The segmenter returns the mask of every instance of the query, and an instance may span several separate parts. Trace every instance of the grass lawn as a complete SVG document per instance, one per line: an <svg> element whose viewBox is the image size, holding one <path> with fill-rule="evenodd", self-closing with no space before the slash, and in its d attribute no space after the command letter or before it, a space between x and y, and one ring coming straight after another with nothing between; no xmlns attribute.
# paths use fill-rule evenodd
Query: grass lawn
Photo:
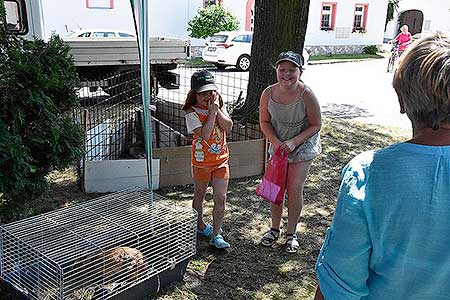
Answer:
<svg viewBox="0 0 450 300"><path fill-rule="evenodd" d="M310 62L321 61L327 61L334 60L338 61L343 60L350 60L367 59L371 58L372 59L380 59L385 57L385 56L378 54L366 54L363 53L359 54L337 54L321 55L311 56L309 60Z"/></svg>
<svg viewBox="0 0 450 300"><path fill-rule="evenodd" d="M212 63L206 62L201 58L193 58L186 61L185 64L188 67L209 67L214 66Z"/></svg>
<svg viewBox="0 0 450 300"><path fill-rule="evenodd" d="M270 219L269 204L255 195L255 190L260 181L261 176L230 180L228 202L223 227L225 237L231 243L232 249L222 252L209 248L207 240L199 238L197 246L197 253L190 261L183 282L179 282L160 292L156 299L161 300L182 300L197 299L201 300L230 299L242 300L251 299L269 299L273 300L290 299L312 299L316 284L314 266L326 228L330 225L334 213L335 201L340 182L340 173L344 165L354 156L366 150L379 148L395 142L405 140L407 131L375 126L370 126L346 120L326 118L324 122L322 133L323 154L315 160L306 184L304 206L298 228L301 247L297 254L285 254L283 247L283 237L274 248L262 248L259 244L260 236L268 229ZM51 177L51 192L47 198L48 203L53 206L64 206L68 202L78 202L96 196L83 194L76 189L74 171L53 173ZM189 206L193 193L193 185L163 188L158 193L170 199L183 202ZM0 300L17 299L14 292L0 285ZM212 196L209 190L205 206L206 221L211 222L212 208ZM285 225L287 216L285 211L282 218Z"/></svg>
<svg viewBox="0 0 450 300"><path fill-rule="evenodd" d="M367 54L361 53L363 54L336 54L322 55L310 56L309 62L312 64L320 62L331 62L350 61L362 59L379 59L387 57L389 53L371 54ZM207 67L212 67L213 64L205 62L200 58L194 58L186 61L185 65L188 67L196 67L200 68Z"/></svg>

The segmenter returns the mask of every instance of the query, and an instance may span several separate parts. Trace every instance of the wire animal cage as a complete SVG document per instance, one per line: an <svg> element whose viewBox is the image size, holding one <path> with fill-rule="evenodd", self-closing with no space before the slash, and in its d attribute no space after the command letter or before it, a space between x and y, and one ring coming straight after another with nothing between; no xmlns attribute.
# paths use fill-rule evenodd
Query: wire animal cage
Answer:
<svg viewBox="0 0 450 300"><path fill-rule="evenodd" d="M82 300L113 299L130 291L135 287L167 270L173 269L180 263L188 260L196 252L196 214L192 208L168 203L168 200L152 192L133 190L128 190L100 197L86 203L58 210L2 226L0 250L1 277L30 299L43 300ZM126 297L122 299L137 299L133 297Z"/></svg>

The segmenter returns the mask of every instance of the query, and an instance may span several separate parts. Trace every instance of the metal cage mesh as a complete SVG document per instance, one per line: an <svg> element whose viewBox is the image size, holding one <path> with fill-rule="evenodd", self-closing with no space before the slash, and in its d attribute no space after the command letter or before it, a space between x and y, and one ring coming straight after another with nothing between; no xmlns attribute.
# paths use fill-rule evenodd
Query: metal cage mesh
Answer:
<svg viewBox="0 0 450 300"><path fill-rule="evenodd" d="M31 299L45 300L58 299L72 300L79 299L108 299L166 270L173 269L176 264L194 255L196 250L196 214L192 208L174 204L153 192L132 190L120 192L97 198L87 203L65 208L2 226L1 231L1 277Z"/></svg>

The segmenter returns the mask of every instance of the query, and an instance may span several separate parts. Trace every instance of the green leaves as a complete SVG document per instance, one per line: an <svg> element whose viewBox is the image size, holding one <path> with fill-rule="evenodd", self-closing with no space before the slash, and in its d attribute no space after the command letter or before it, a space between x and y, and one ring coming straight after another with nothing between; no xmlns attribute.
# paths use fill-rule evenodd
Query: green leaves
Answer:
<svg viewBox="0 0 450 300"><path fill-rule="evenodd" d="M46 186L46 181L45 177L51 170L65 168L83 156L83 133L80 127L70 117L72 111L78 104L76 90L79 85L78 75L69 52L69 48L58 36L53 36L48 43L41 40L27 41L14 36L7 35L0 43L0 195L0 220L10 220L23 213L25 207L34 201Z"/></svg>
<svg viewBox="0 0 450 300"><path fill-rule="evenodd" d="M209 37L218 32L223 31L233 31L239 29L239 23L236 17L232 13L228 11L221 5L211 5L206 8L198 10L198 15L188 22L188 28L189 36L195 38L205 38Z"/></svg>
<svg viewBox="0 0 450 300"><path fill-rule="evenodd" d="M387 23L394 19L394 15L395 11L397 11L399 7L399 1L401 0L389 0L388 2L388 6L386 19L385 24L385 31L386 29Z"/></svg>
<svg viewBox="0 0 450 300"><path fill-rule="evenodd" d="M378 53L379 50L377 46L375 45L370 45L363 47L362 52L366 54L374 54L374 55Z"/></svg>

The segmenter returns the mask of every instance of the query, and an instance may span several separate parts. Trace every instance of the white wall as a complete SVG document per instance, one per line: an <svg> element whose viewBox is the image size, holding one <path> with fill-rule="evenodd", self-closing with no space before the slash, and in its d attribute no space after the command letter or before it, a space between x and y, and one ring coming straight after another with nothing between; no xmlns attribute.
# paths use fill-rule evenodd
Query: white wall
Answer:
<svg viewBox="0 0 450 300"><path fill-rule="evenodd" d="M322 5L322 1L316 1L312 0L310 4L309 18L305 42L305 46L330 45L377 45L382 44L384 29L384 22L387 10L387 0L344 1L337 1L335 26L335 30L331 31L324 31L320 30L320 26ZM355 3L368 4L367 28L367 32L363 34L359 33L351 33L353 26ZM344 36L349 36L342 38L336 38L337 32L345 32Z"/></svg>
<svg viewBox="0 0 450 300"><path fill-rule="evenodd" d="M114 0L115 9L87 9L85 0L41 0L45 17L45 37L51 36L52 31L64 36L82 28L107 28L134 31L131 8L129 0ZM387 0L366 0L362 1L352 0L342 0L338 1L336 16L336 29L347 30L351 31L352 27L355 3L365 3L369 4L367 27L367 34L349 33L348 38L336 38L336 31L320 31L320 18L322 1L314 0L310 3L309 21L305 44L309 46L318 45L354 45L381 44L384 30L384 18L387 8ZM202 7L203 0L150 0L150 35L188 39L187 22L197 15L198 9ZM238 18L242 31L245 27L246 0L224 0L222 4ZM200 39L191 39L191 45L203 45L205 41ZM420 2L423 0L405 0Z"/></svg>
<svg viewBox="0 0 450 300"><path fill-rule="evenodd" d="M242 30L243 31L245 30L246 10L246 2L248 1L242 0L223 0L223 6L228 10L236 17L239 22L239 26L238 30Z"/></svg>
<svg viewBox="0 0 450 300"><path fill-rule="evenodd" d="M417 9L421 11L424 15L424 22L427 20L431 20L431 3L433 0L424 1L422 0L401 0L399 3L399 8L394 14L394 19L388 23L384 36L386 39L390 39L394 38L397 34L399 29L398 22L398 18L401 13L405 11L413 9Z"/></svg>
<svg viewBox="0 0 450 300"><path fill-rule="evenodd" d="M442 30L446 31L450 31L450 1L448 0L432 0L431 13L431 26L430 30L433 31Z"/></svg>
<svg viewBox="0 0 450 300"><path fill-rule="evenodd" d="M130 2L129 0L118 0L114 1L115 8L111 9L93 9L86 8L86 0L72 0L68 1L56 0L41 0L44 19L45 37L49 37L54 32L62 36L66 36L79 29L92 28L101 28L120 29L134 32L134 26Z"/></svg>
<svg viewBox="0 0 450 300"><path fill-rule="evenodd" d="M129 0L114 0L114 9L98 9L86 8L86 0L72 0L68 1L54 0L41 0L42 2L45 24L45 36L48 37L54 32L62 36L66 36L79 29L94 28L118 29L135 32L131 7ZM198 10L203 4L203 0L155 0L149 2L150 35L155 36L179 38L185 40L189 39L187 29L187 22L196 15ZM203 45L204 40L191 39L192 44Z"/></svg>
<svg viewBox="0 0 450 300"><path fill-rule="evenodd" d="M150 10L149 14L150 20L150 34L153 36L158 36L179 38L185 40L189 39L187 29L189 19L190 20L197 15L198 8L202 7L203 1L201 0L154 0L150 2ZM191 43L195 45L204 43L204 41L202 40L191 39Z"/></svg>
<svg viewBox="0 0 450 300"><path fill-rule="evenodd" d="M159 0L155 1L150 1L150 32L152 36L162 36L179 38L184 40L191 39L191 44L195 46L204 45L205 41L204 39L193 39L188 36L187 26L189 21L195 17L198 13L198 10L203 7L203 0ZM241 0L224 0L223 4L225 8L233 13L237 18L240 24L240 29L244 30L245 26L245 1Z"/></svg>
<svg viewBox="0 0 450 300"><path fill-rule="evenodd" d="M424 25L428 21L430 25L429 29L424 26L422 31L435 31L439 30L450 31L450 0L429 0L425 1L421 0L401 0L399 4L399 9L394 13L395 19L389 22L384 36L389 39L394 38L398 30L398 16L403 12L407 10L416 9L420 10L424 15Z"/></svg>

